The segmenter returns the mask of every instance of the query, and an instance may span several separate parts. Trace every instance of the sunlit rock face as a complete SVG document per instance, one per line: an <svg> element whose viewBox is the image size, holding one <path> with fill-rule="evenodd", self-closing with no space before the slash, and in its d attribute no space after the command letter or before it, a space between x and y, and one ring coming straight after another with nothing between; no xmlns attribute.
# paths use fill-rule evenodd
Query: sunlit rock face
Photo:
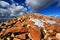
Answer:
<svg viewBox="0 0 60 40"><path fill-rule="evenodd" d="M11 18L11 19L4 22L0 22L0 40L9 39L9 40L13 38L15 40L29 40L27 39L32 40L60 40L60 19L58 19L56 18L43 15L41 14L32 13L28 14L25 14L20 16L16 18Z"/></svg>

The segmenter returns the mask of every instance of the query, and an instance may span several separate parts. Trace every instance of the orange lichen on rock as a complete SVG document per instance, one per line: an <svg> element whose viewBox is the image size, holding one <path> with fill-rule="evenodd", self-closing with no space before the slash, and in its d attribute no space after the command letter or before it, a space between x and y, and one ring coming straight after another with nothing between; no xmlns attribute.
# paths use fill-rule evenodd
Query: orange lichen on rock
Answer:
<svg viewBox="0 0 60 40"><path fill-rule="evenodd" d="M21 39L15 38L12 40L19 40Z"/></svg>

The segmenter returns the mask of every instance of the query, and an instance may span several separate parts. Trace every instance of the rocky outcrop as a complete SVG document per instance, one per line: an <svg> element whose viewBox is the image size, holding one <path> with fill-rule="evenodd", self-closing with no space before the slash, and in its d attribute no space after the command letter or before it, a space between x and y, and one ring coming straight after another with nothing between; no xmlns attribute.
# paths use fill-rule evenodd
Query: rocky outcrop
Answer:
<svg viewBox="0 0 60 40"><path fill-rule="evenodd" d="M54 18L55 17L50 17L39 14L27 14L20 16L16 18L13 18L5 22L1 22L0 25L0 40L60 40L60 19Z"/></svg>

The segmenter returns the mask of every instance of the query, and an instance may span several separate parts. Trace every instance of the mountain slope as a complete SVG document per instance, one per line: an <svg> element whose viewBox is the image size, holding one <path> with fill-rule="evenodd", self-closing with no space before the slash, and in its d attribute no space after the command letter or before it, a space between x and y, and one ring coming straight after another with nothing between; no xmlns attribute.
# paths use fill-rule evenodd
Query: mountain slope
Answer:
<svg viewBox="0 0 60 40"><path fill-rule="evenodd" d="M60 40L60 19L55 18L53 17L45 16L41 14L37 14L33 13L35 14L31 13L33 14L27 14L20 16L16 18L13 18L5 22L1 22L0 25L0 39L2 40L6 40L4 39L9 40L7 39L11 40L13 39L14 40Z"/></svg>

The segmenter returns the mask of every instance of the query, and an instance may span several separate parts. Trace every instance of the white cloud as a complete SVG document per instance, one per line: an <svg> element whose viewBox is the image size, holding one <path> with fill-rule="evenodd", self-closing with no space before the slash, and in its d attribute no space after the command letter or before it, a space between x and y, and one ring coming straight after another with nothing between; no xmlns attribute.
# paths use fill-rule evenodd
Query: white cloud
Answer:
<svg viewBox="0 0 60 40"><path fill-rule="evenodd" d="M4 1L0 1L0 6L5 7L9 6L9 3L8 3Z"/></svg>
<svg viewBox="0 0 60 40"><path fill-rule="evenodd" d="M26 11L26 10L27 9L22 6L13 6L12 4L12 6L8 8L11 12L11 16L16 16L20 15L20 13L21 11L23 15Z"/></svg>
<svg viewBox="0 0 60 40"><path fill-rule="evenodd" d="M20 5L17 5L18 3L12 3L12 5L10 5L10 4L4 1L0 1L0 16L4 16L6 18L6 17L16 16L16 17L20 15L22 15L26 13L26 8ZM17 5L17 6L16 5Z"/></svg>
<svg viewBox="0 0 60 40"><path fill-rule="evenodd" d="M32 12L37 12L35 11L40 10L46 7L54 1L55 0L26 0L26 4L30 6L28 7L30 7Z"/></svg>
<svg viewBox="0 0 60 40"><path fill-rule="evenodd" d="M10 14L9 10L4 9L0 8L0 16L6 16L10 15Z"/></svg>

